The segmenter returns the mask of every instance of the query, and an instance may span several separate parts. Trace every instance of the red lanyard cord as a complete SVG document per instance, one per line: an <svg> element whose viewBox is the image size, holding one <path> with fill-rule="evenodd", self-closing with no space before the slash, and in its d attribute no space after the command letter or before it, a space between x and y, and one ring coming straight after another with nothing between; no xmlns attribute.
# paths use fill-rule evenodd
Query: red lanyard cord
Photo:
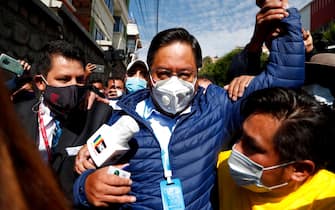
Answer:
<svg viewBox="0 0 335 210"><path fill-rule="evenodd" d="M46 129L44 125L43 117L41 116L41 112L39 109L38 114L38 116L39 126L45 146L48 156L48 161L50 162L52 157L51 154L51 148L50 148L46 132Z"/></svg>

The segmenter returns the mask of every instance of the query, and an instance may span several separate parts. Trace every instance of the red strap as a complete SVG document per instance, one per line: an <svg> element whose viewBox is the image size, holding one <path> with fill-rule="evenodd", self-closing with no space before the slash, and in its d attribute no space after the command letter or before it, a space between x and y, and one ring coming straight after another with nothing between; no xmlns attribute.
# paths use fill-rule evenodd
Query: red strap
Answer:
<svg viewBox="0 0 335 210"><path fill-rule="evenodd" d="M44 125L43 117L41 116L41 112L39 109L38 114L39 126L45 146L48 156L48 160L50 163L51 159L51 148L50 148L46 132L46 129Z"/></svg>

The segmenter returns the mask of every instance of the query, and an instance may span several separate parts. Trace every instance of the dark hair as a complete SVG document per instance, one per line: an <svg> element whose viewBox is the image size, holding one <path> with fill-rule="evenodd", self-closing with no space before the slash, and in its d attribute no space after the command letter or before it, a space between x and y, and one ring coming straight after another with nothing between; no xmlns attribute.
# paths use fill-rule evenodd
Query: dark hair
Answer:
<svg viewBox="0 0 335 210"><path fill-rule="evenodd" d="M98 83L104 84L103 83L102 79L92 79L89 81L89 84Z"/></svg>
<svg viewBox="0 0 335 210"><path fill-rule="evenodd" d="M111 76L110 78L109 76L106 82L106 86L108 86L108 82L111 80L120 80L124 83L125 83L124 78L125 77L119 76Z"/></svg>
<svg viewBox="0 0 335 210"><path fill-rule="evenodd" d="M317 102L313 97L301 90L293 90L282 88L269 88L254 92L247 98L242 107L242 115L245 117L258 113L265 114L269 114L281 121L281 124L274 137L274 146L283 162L288 161L310 160L315 163L317 169L326 166L331 159L329 148L333 149L334 132L332 127L334 120L334 114L330 108Z"/></svg>
<svg viewBox="0 0 335 210"><path fill-rule="evenodd" d="M172 28L160 32L155 36L151 42L148 52L147 57L147 63L150 69L150 67L151 67L156 53L160 48L168 45L174 42L181 42L189 44L192 48L197 68L201 68L202 64L202 55L201 48L196 38L183 28Z"/></svg>
<svg viewBox="0 0 335 210"><path fill-rule="evenodd" d="M0 122L0 159L1 163L0 172L0 192L1 196L0 203L0 209L27 209L42 210L46 209L55 210L61 210L70 209L70 206L60 189L51 170L42 159L36 147L33 142L24 131L15 113L9 98L9 94L3 84L2 82L0 85L0 100L2 106L0 110L1 121Z"/></svg>
<svg viewBox="0 0 335 210"><path fill-rule="evenodd" d="M72 59L75 60L80 61L84 69L85 63L85 61L83 52L77 47L63 40L55 40L49 42L43 47L39 56L34 66L35 74L41 74L45 76L46 76L52 67L51 66L52 57L56 55L60 55L68 59Z"/></svg>

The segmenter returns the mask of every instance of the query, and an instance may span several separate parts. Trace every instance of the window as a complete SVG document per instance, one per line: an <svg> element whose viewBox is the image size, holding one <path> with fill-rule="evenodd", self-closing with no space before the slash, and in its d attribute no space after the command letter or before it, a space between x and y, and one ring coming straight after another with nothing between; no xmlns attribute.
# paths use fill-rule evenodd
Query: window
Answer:
<svg viewBox="0 0 335 210"><path fill-rule="evenodd" d="M113 0L104 0L106 5L107 6L109 10L112 15L114 14L113 11Z"/></svg>
<svg viewBox="0 0 335 210"><path fill-rule="evenodd" d="M124 27L124 25L120 16L114 16L115 21L114 26L114 30L112 31L117 32L121 32L122 34Z"/></svg>
<svg viewBox="0 0 335 210"><path fill-rule="evenodd" d="M104 40L104 36L102 32L97 28L95 30L95 38L94 36L95 40Z"/></svg>
<svg viewBox="0 0 335 210"><path fill-rule="evenodd" d="M128 39L127 48L129 53L130 52L134 52L136 45L135 47L136 43L136 40L132 39Z"/></svg>

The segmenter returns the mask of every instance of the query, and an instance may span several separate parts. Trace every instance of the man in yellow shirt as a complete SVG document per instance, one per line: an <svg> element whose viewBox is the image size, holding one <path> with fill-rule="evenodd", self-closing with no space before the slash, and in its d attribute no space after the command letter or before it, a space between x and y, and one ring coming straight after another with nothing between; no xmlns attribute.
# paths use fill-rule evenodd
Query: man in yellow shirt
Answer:
<svg viewBox="0 0 335 210"><path fill-rule="evenodd" d="M309 209L325 210L335 209L335 174L324 169L331 158L331 152L334 147L334 139L333 132L334 119L333 114L329 108L319 104L310 96L300 92L281 88L271 88L255 92L248 97L242 108L242 113L245 118L243 125L243 133L239 141L233 146L232 151L220 152L218 164L218 177L220 209L239 210L251 209L255 210L262 209L280 210L293 209Z"/></svg>

